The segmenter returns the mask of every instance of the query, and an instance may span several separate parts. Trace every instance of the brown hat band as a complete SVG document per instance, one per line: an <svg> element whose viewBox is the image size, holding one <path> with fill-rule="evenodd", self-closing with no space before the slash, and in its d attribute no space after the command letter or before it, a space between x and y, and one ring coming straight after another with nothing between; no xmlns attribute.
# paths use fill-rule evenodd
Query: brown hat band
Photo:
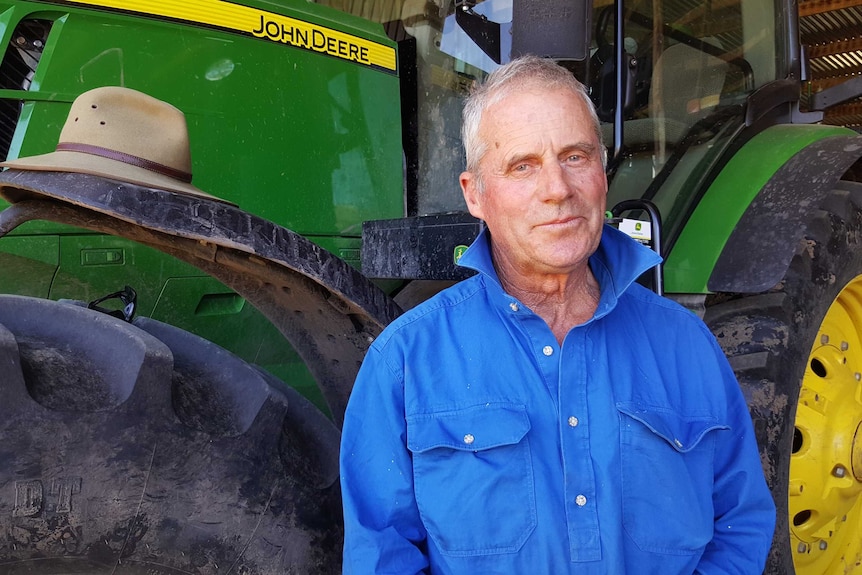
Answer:
<svg viewBox="0 0 862 575"><path fill-rule="evenodd" d="M93 145L78 143L60 142L55 149L58 151L69 151L83 153L102 157L145 169L180 181L186 183L191 183L192 179L192 174L179 170L142 158L129 154Z"/></svg>

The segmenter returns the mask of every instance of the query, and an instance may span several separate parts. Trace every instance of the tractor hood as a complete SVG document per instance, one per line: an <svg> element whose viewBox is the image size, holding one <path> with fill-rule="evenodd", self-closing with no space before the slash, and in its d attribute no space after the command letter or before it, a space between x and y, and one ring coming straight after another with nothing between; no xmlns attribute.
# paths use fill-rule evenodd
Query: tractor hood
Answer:
<svg viewBox="0 0 862 575"><path fill-rule="evenodd" d="M336 423L339 427L355 375L370 343L401 311L397 304L353 267L292 231L220 201L134 185L85 174L10 170L0 173L0 196L13 204L0 214L0 237L29 220L49 220L133 240L166 253L191 264L225 284L263 313L282 333L306 363L328 403Z"/></svg>

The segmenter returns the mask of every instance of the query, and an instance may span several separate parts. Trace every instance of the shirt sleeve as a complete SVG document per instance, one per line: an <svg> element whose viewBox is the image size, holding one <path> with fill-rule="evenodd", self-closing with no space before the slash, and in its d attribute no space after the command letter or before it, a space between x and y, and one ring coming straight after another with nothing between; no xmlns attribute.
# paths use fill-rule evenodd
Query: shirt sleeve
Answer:
<svg viewBox="0 0 862 575"><path fill-rule="evenodd" d="M425 572L429 566L425 550L426 532L420 519L414 496L412 460L406 445L406 426L404 413L403 374L388 365L377 348L372 345L359 372L347 407L342 434L340 461L345 534L343 565L343 574L391 574L406 575Z"/></svg>
<svg viewBox="0 0 862 575"><path fill-rule="evenodd" d="M714 537L707 547L695 572L699 574L747 574L762 573L772 540L776 519L774 502L766 484L748 409L736 379L717 343L713 342L713 350L720 364L728 401L728 415L731 428L716 445L713 500L715 513Z"/></svg>

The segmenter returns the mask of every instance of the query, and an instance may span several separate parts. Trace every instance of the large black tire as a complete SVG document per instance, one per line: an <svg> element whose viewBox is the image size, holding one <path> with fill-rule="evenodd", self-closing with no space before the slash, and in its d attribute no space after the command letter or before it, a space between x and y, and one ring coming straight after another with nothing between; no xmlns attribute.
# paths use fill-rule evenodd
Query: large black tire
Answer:
<svg viewBox="0 0 862 575"><path fill-rule="evenodd" d="M77 305L16 296L0 296L0 574L120 573L137 574L326 574L339 572L342 535L337 460L339 433L332 423L300 395L221 348L188 333L146 318L133 324Z"/></svg>
<svg viewBox="0 0 862 575"><path fill-rule="evenodd" d="M854 439L862 410L854 391L862 366L862 349L858 337L862 324L855 326L839 307L829 308L839 295L852 298L844 306L859 307L853 299L862 271L862 184L842 182L812 214L804 237L782 281L767 293L746 296L718 294L704 316L731 362L747 399L759 441L763 466L777 506L777 526L766 572L772 574L845 573L845 567L857 565L862 537L858 518L862 500L858 493L862 487L862 469L853 470ZM815 497L810 509L804 506L801 511L788 504L789 496L803 495ZM797 423L813 409L821 421L811 430ZM829 507L830 497L838 497L843 508L814 509L815 504ZM815 466L799 463L805 454L822 458ZM841 482L827 486L841 491L822 491L833 477ZM836 323L841 325L841 333L834 333ZM823 324L828 314L833 323ZM802 385L807 389L800 401ZM827 452L834 460L823 460Z"/></svg>

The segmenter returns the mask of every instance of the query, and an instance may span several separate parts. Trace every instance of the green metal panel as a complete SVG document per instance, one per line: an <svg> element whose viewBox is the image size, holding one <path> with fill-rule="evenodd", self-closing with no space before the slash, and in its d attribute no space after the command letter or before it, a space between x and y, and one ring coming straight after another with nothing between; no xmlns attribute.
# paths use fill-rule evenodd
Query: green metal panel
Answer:
<svg viewBox="0 0 862 575"><path fill-rule="evenodd" d="M192 266L134 242L122 238L86 233L60 235L59 266L49 295L51 299L74 299L89 301L121 289L125 285L131 285L138 293L138 314L150 316L161 291L161 286L167 279L180 277L201 276L201 272ZM161 278L159 282L153 281L154 274ZM19 236L14 239L26 240Z"/></svg>
<svg viewBox="0 0 862 575"><path fill-rule="evenodd" d="M122 85L143 91L183 109L189 124L195 185L302 234L360 236L362 220L403 216L401 133L398 76L339 58L252 36L119 13L83 9L22 2L0 8L11 25L24 15L53 18L54 26L29 92L3 90L0 97L28 100L9 156L31 155L52 150L73 98L85 90L104 85ZM325 17L336 15L350 23L346 30L392 48L381 28L334 11L303 2L282 2L281 7L265 4L268 10L288 14L298 20L322 22L334 28L340 24Z"/></svg>
<svg viewBox="0 0 862 575"><path fill-rule="evenodd" d="M727 164L710 186L690 218L666 261L664 270L666 293L708 293L707 282L726 241L740 217L757 194L779 168L795 154L813 142L832 136L854 134L851 130L840 127L817 125L781 125L766 129L742 147Z"/></svg>
<svg viewBox="0 0 862 575"><path fill-rule="evenodd" d="M53 279L58 266L59 238L55 234L36 237L4 237L0 243L0 293L25 293L44 298L48 297Z"/></svg>

